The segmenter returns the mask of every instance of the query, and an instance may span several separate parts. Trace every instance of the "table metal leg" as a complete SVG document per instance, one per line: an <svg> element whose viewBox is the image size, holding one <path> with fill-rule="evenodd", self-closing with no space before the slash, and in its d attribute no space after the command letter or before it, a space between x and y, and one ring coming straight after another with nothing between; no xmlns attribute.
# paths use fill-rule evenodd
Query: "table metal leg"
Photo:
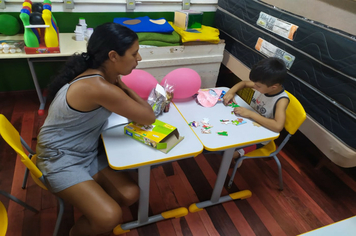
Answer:
<svg viewBox="0 0 356 236"><path fill-rule="evenodd" d="M178 218L184 216L188 214L188 208L182 207L168 211L162 213L157 215L152 216L148 217L149 207L149 197L150 175L150 166L143 166L138 168L138 182L140 189L140 196L138 210L138 220L130 222L123 224L121 224L114 228L113 233L117 235L128 232L132 229L141 226L160 221L165 219L174 218Z"/></svg>
<svg viewBox="0 0 356 236"><path fill-rule="evenodd" d="M32 61L31 62L30 58L27 58L27 60L30 70L32 77L36 90L40 103L40 105L38 113L39 115L43 115L44 114L44 110L46 101L46 97L43 96L37 78Z"/></svg>
<svg viewBox="0 0 356 236"><path fill-rule="evenodd" d="M138 210L138 223L140 224L148 221L149 203L149 196L150 176L150 166L143 166L138 169L138 182L140 189L140 194Z"/></svg>
<svg viewBox="0 0 356 236"><path fill-rule="evenodd" d="M244 199L249 197L253 194L248 190L245 190L230 194L226 196L221 196L221 194L224 184L232 159L235 148L230 148L232 149L225 150L219 170L212 194L211 199L206 201L192 204L188 207L190 212L195 212L199 211L208 206L217 205L215 204L221 203L232 200L240 199Z"/></svg>

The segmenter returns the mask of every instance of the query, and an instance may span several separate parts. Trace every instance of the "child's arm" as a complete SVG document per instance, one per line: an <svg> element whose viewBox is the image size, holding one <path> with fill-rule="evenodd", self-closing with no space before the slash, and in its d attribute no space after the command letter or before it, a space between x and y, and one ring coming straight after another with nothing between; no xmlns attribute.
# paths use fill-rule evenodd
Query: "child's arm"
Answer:
<svg viewBox="0 0 356 236"><path fill-rule="evenodd" d="M263 126L275 132L280 132L284 127L286 116L286 109L288 105L289 101L287 98L282 98L277 102L276 107L274 119L267 118L262 116L256 112L250 110L242 107L238 107L234 109L234 113L243 117L252 119Z"/></svg>
<svg viewBox="0 0 356 236"><path fill-rule="evenodd" d="M254 82L250 81L242 81L236 84L230 89L226 93L223 98L224 105L226 105L231 101L235 102L234 97L237 91L242 89L246 87L251 88L255 87L254 86Z"/></svg>

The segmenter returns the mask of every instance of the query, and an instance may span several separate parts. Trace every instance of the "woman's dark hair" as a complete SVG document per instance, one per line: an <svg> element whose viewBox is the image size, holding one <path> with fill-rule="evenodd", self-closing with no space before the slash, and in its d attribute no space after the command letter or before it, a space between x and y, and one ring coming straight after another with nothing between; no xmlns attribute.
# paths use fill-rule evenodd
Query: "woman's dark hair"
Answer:
<svg viewBox="0 0 356 236"><path fill-rule="evenodd" d="M49 99L52 99L62 86L69 82L89 68L96 69L100 67L108 58L108 53L112 50L116 51L120 56L124 56L127 49L129 49L138 38L137 34L135 32L128 28L119 24L111 22L112 23L106 23L99 26L95 29L89 40L87 47L87 52L80 54L76 53L70 57L57 76L56 75L48 86L49 94Z"/></svg>
<svg viewBox="0 0 356 236"><path fill-rule="evenodd" d="M249 77L251 81L255 82L259 82L268 86L268 87L273 85L276 84L283 84L285 78L287 74L287 71L286 66L283 60L275 57L271 57L269 58L263 59L253 66L252 66Z"/></svg>

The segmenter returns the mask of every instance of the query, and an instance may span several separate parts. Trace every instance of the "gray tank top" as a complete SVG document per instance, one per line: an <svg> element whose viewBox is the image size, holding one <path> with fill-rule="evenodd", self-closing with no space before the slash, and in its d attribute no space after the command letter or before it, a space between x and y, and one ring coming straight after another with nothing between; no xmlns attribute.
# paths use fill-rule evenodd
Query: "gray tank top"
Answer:
<svg viewBox="0 0 356 236"><path fill-rule="evenodd" d="M67 102L66 97L67 92L70 85L80 80L97 76L103 77L99 75L90 75L88 76L81 77L74 81L63 86L57 93L49 108L48 115L43 125L40 130L38 137L38 141L36 150L40 160L44 160L49 158L62 156L64 154L74 155L80 157L96 156L99 138L107 119L111 114L112 112L103 107L87 112L78 111L70 107Z"/></svg>
<svg viewBox="0 0 356 236"><path fill-rule="evenodd" d="M253 97L251 101L250 106L262 116L271 119L273 119L275 115L275 111L277 102L282 98L287 98L289 101L289 98L287 94L284 89L279 93L274 95L270 95L262 94L259 91L255 90Z"/></svg>

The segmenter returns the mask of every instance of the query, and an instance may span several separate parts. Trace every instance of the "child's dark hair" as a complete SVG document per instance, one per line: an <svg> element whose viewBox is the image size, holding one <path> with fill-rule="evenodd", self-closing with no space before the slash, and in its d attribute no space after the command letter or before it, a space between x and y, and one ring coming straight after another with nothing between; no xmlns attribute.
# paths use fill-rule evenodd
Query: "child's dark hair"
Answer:
<svg viewBox="0 0 356 236"><path fill-rule="evenodd" d="M61 70L58 75L56 75L48 87L49 93L49 99L52 99L62 86L69 82L89 68L96 69L102 66L104 62L108 59L108 53L112 50L116 51L120 56L124 56L127 49L129 49L138 38L137 34L135 32L128 28L119 24L111 22L112 23L106 23L99 26L95 29L89 40L87 47L87 53L80 54L76 53L68 59L65 65Z"/></svg>
<svg viewBox="0 0 356 236"><path fill-rule="evenodd" d="M283 84L285 78L287 74L287 71L286 66L283 60L275 57L271 57L262 60L257 63L253 66L252 67L249 76L250 80L254 82L259 82L268 86L268 87L273 85L276 84Z"/></svg>

